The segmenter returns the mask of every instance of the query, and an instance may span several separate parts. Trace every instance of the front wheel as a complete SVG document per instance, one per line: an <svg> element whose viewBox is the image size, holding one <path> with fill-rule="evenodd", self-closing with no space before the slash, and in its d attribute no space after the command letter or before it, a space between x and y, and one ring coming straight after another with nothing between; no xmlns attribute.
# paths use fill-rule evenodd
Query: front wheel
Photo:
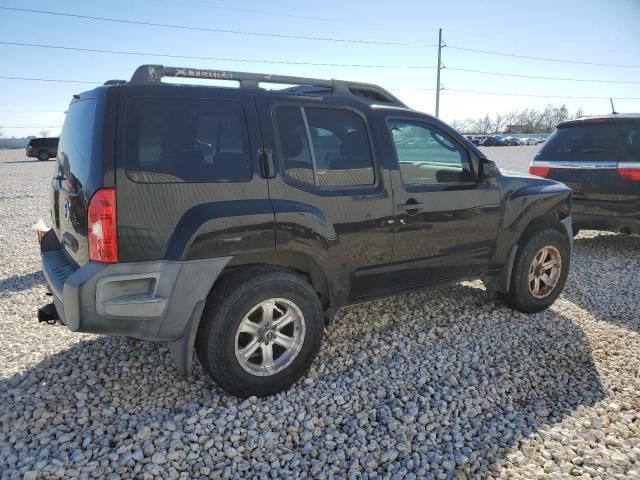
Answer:
<svg viewBox="0 0 640 480"><path fill-rule="evenodd" d="M317 293L305 279L288 271L262 267L255 267L233 273L214 288L205 308L196 340L196 350L198 358L204 369L224 390L241 397L271 395L287 388L305 374L319 350L323 331L323 318L321 305Z"/></svg>
<svg viewBox="0 0 640 480"><path fill-rule="evenodd" d="M545 229L533 233L521 241L514 263L509 291L500 295L504 302L511 307L522 312L529 313L539 312L551 306L563 290L568 273L570 262L570 252L567 239L558 231L553 229Z"/></svg>
<svg viewBox="0 0 640 480"><path fill-rule="evenodd" d="M49 160L49 156L48 152L44 151L42 151L38 153L37 157L39 161L45 161Z"/></svg>

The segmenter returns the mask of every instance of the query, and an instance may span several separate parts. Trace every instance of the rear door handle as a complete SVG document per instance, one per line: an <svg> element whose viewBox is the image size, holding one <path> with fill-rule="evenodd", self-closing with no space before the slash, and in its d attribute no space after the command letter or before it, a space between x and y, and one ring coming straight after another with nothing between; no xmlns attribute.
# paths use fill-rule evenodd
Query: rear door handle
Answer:
<svg viewBox="0 0 640 480"><path fill-rule="evenodd" d="M275 177L275 169L272 150L265 148L261 148L258 152L259 159L263 177L269 179Z"/></svg>
<svg viewBox="0 0 640 480"><path fill-rule="evenodd" d="M416 214L423 209L424 205L424 204L416 202L417 201L412 202L410 201L405 204L401 204L397 206L398 210L406 212L409 215L414 215Z"/></svg>

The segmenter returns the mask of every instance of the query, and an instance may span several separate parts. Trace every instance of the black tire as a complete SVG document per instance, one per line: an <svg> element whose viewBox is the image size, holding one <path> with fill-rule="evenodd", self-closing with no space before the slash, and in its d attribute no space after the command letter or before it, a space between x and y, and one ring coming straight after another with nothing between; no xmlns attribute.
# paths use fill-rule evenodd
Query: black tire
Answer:
<svg viewBox="0 0 640 480"><path fill-rule="evenodd" d="M288 388L307 372L320 348L324 325L322 307L317 294L313 288L304 278L289 271L266 267L250 267L230 274L219 282L211 292L204 310L196 339L196 351L199 360L204 369L220 387L232 394L242 397L256 396L261 397L277 393ZM303 315L304 333L299 350L288 365L282 366L283 370L262 376L248 372L241 364L236 355L238 329L248 313L261 302L276 298L284 299L294 304Z"/></svg>
<svg viewBox="0 0 640 480"><path fill-rule="evenodd" d="M521 240L514 262L509 292L498 294L504 303L516 310L526 313L535 313L546 309L553 304L564 288L570 265L570 252L567 239L559 231L552 229L545 229L532 232ZM533 294L529 282L529 272L535 257L545 247L552 247L559 253L561 268L555 285L544 298L537 298Z"/></svg>
<svg viewBox="0 0 640 480"><path fill-rule="evenodd" d="M39 161L48 161L49 159L49 155L47 151L40 151L39 153L38 151L37 157Z"/></svg>

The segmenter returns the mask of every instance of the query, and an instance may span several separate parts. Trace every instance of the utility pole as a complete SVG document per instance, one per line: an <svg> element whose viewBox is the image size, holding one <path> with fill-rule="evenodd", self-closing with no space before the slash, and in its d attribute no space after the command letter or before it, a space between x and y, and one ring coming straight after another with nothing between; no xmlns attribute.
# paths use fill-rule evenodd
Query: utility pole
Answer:
<svg viewBox="0 0 640 480"><path fill-rule="evenodd" d="M441 52L443 44L442 41L442 28L439 29L438 50L438 54L437 77L436 100L435 115L438 119L439 115L440 93L441 88L440 75L441 70L443 67L441 60Z"/></svg>

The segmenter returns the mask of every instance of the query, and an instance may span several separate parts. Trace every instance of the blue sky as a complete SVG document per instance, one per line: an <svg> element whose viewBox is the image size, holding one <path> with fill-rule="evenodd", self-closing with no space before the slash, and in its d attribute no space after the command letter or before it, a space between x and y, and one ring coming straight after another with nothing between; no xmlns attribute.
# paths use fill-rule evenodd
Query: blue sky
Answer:
<svg viewBox="0 0 640 480"><path fill-rule="evenodd" d="M497 112L564 104L572 111L581 106L587 114L609 113L610 107L607 99L542 98L486 95L450 91L471 90L538 95L614 97L640 97L640 83L627 84L559 81L497 76L451 70L455 68L541 76L640 82L640 68L621 68L519 59L457 50L453 46L589 62L640 66L640 0L493 1L489 2L405 0L390 2L322 0L324 2L169 0L113 0L109 2L21 0L0 0L0 7L14 7L153 22L268 33L405 43L409 47L262 37L121 24L0 10L0 41L197 56L326 63L392 65L398 68L333 67L183 59L92 53L4 45L0 44L0 76L11 76L98 81L115 78L128 79L138 64L149 63L349 79L373 82L390 89L411 107L433 114L435 92L417 90L435 88L436 69L407 69L398 66L436 66L436 48L420 45L437 43L438 27L443 28L443 62L447 68L442 73L441 117L448 121ZM0 80L0 127L4 136L36 134L44 128L57 135L71 94L89 89L91 85ZM618 112L640 111L640 100L615 100Z"/></svg>

